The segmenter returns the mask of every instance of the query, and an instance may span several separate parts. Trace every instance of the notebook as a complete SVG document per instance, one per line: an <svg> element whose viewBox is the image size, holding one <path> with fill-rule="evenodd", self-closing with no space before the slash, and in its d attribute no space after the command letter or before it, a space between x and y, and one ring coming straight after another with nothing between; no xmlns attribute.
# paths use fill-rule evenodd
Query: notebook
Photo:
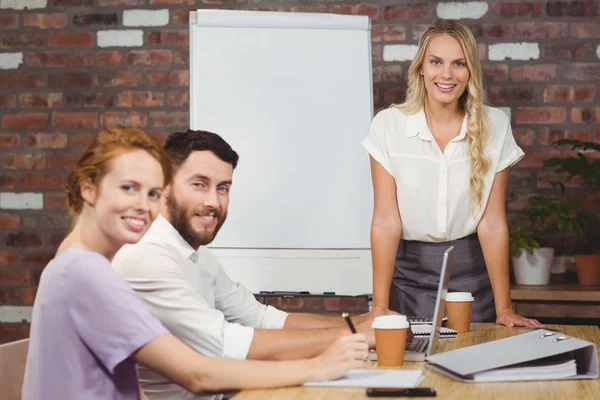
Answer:
<svg viewBox="0 0 600 400"><path fill-rule="evenodd" d="M420 317L408 316L407 318L410 324L413 325L429 324L430 326L433 322L433 318L427 317ZM442 320L442 324L445 325L447 322L447 316L444 316Z"/></svg>
<svg viewBox="0 0 600 400"><path fill-rule="evenodd" d="M411 329L415 337L423 337L430 336L432 332L432 325L426 324L422 324L420 325L411 325ZM459 335L455 330L443 327L440 327L440 338L455 338Z"/></svg>

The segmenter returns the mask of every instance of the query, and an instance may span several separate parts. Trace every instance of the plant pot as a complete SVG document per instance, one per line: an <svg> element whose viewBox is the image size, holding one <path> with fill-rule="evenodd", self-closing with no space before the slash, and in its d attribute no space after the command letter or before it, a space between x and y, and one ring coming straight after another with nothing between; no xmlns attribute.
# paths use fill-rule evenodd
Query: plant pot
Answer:
<svg viewBox="0 0 600 400"><path fill-rule="evenodd" d="M569 257L568 261L566 266L567 272L575 274L577 271L576 262L575 264L575 259L574 255Z"/></svg>
<svg viewBox="0 0 600 400"><path fill-rule="evenodd" d="M580 284L585 285L600 285L600 254L596 254L594 255L575 255L575 261L577 268L577 274Z"/></svg>
<svg viewBox="0 0 600 400"><path fill-rule="evenodd" d="M512 257L515 278L515 282L520 285L547 285L550 280L550 270L554 254L554 248L538 248L528 252L521 249L517 257Z"/></svg>
<svg viewBox="0 0 600 400"><path fill-rule="evenodd" d="M567 272L567 268L569 256L555 256L552 261L550 270L551 274L562 274Z"/></svg>

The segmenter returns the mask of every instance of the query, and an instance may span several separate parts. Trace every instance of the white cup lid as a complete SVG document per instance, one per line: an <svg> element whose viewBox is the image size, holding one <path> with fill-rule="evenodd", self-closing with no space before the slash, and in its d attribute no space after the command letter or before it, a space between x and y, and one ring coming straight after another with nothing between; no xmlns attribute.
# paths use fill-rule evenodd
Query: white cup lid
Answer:
<svg viewBox="0 0 600 400"><path fill-rule="evenodd" d="M376 317L372 323L372 328L377 329L404 329L410 327L406 315L386 315L384 316L380 316Z"/></svg>
<svg viewBox="0 0 600 400"><path fill-rule="evenodd" d="M449 292L451 293L447 293L445 300L448 302L461 302L474 301L474 298L471 293L467 292Z"/></svg>

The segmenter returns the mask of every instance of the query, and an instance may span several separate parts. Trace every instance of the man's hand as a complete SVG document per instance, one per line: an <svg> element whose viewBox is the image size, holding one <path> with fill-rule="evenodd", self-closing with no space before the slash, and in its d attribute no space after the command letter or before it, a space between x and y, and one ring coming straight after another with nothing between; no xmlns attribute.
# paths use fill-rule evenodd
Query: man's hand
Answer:
<svg viewBox="0 0 600 400"><path fill-rule="evenodd" d="M504 325L508 327L512 327L519 326L533 328L540 328L544 326L538 321L534 319L529 319L521 316L517 314L510 309L506 308L501 310L497 314L496 324Z"/></svg>
<svg viewBox="0 0 600 400"><path fill-rule="evenodd" d="M354 335L344 336L340 337L321 354L310 360L311 364L315 369L311 380L323 381L326 380L336 379L344 375L348 370L361 367L368 356L368 348L363 334L355 334Z"/></svg>
<svg viewBox="0 0 600 400"><path fill-rule="evenodd" d="M356 332L364 334L366 340L370 349L375 347L375 340L374 331L372 327L372 319L363 318L360 323L359 323L355 323ZM357 321L358 322L358 316Z"/></svg>

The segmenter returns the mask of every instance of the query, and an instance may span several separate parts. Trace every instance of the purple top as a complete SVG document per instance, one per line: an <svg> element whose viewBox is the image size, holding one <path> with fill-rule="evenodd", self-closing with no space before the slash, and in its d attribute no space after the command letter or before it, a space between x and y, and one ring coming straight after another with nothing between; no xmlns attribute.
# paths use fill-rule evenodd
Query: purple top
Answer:
<svg viewBox="0 0 600 400"><path fill-rule="evenodd" d="M109 261L100 254L80 249L67 249L56 256L43 271L33 310L30 342L22 394L22 400L53 399L115 399L140 399L137 365L129 356L155 338L168 332L148 310L123 278L113 271Z"/></svg>

